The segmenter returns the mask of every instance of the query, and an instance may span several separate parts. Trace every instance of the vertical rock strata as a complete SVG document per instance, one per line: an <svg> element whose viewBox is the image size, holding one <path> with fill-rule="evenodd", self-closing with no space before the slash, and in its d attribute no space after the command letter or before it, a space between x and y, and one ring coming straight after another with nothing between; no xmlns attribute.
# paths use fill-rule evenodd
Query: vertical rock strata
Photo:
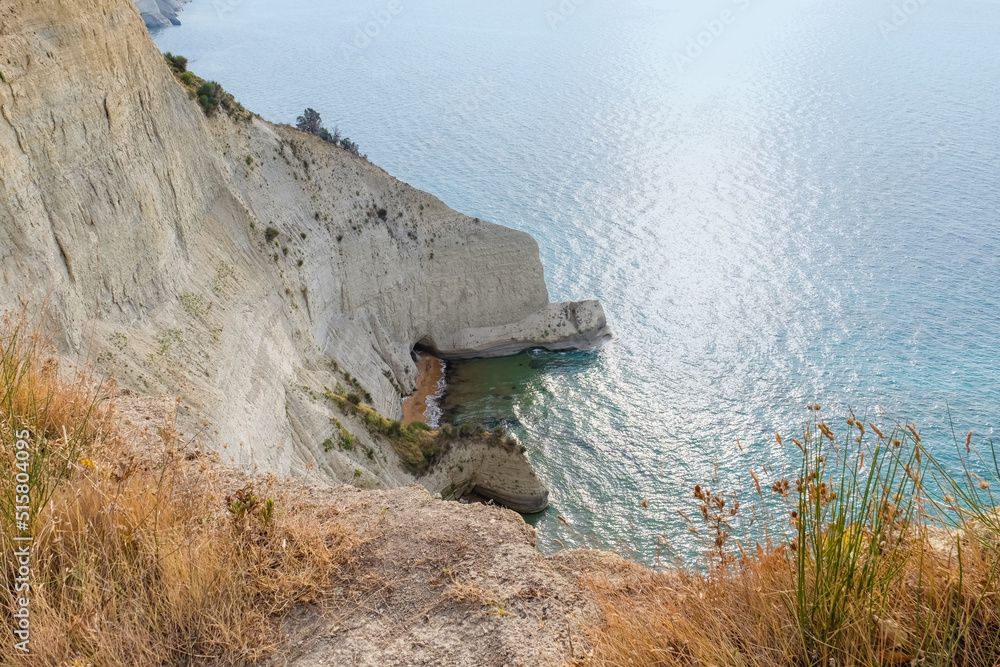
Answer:
<svg viewBox="0 0 1000 667"><path fill-rule="evenodd" d="M336 411L322 393L348 377L386 417L399 417L401 397L413 389L416 371L409 352L419 342L448 357L508 354L529 347L592 348L610 337L599 303L549 304L536 242L527 234L459 214L432 196L398 181L365 160L290 128L261 120L237 121L220 112L209 118L167 69L133 4L127 0L0 0L0 308L46 305L50 324L64 353L87 353L123 384L145 393L183 396L177 418L188 435L198 434L234 461L282 472L320 473L336 479L361 477L375 487L411 481L382 443L372 441L376 454L365 459L324 447Z"/></svg>

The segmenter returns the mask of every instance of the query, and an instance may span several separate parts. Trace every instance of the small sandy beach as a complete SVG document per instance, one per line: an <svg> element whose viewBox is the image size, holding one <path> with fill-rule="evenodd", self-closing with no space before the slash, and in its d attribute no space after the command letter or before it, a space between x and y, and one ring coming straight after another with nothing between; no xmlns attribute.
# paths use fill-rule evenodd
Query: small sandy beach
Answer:
<svg viewBox="0 0 1000 667"><path fill-rule="evenodd" d="M417 391L403 400L403 423L419 422L427 422L424 412L428 409L427 398L438 396L439 384L443 379L444 371L442 362L434 356L426 353L420 353L417 363L418 371Z"/></svg>

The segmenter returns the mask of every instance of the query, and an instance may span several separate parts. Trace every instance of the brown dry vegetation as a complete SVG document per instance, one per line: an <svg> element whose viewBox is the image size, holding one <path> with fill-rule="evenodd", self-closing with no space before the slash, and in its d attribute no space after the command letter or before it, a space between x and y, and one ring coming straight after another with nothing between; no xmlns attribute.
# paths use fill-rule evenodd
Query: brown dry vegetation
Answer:
<svg viewBox="0 0 1000 667"><path fill-rule="evenodd" d="M170 427L173 399L142 397L60 368L53 352L37 336L22 337L28 326L8 322L0 335L0 581L7 597L0 606L0 665L93 666L296 664L415 665L419 664L558 665L574 651L568 628L584 605L575 578L534 550L534 534L517 515L502 508L444 503L415 487L379 492L309 485L306 481L255 475L224 465L217 457L179 439ZM14 649L15 578L14 538L26 535L15 524L16 474L20 473L15 431L29 430L32 550L30 604L30 656ZM374 413L366 425L393 430Z"/></svg>
<svg viewBox="0 0 1000 667"><path fill-rule="evenodd" d="M801 437L786 444L802 457L797 479L752 473L756 495L739 504L732 495L698 485L690 529L704 537L709 554L705 565L653 571L618 559L598 559L579 570L533 551L533 533L507 511L442 503L412 489L346 498L346 491L310 489L241 473L178 439L169 426L130 430L121 413L128 402L115 387L61 369L50 349L22 323L6 322L0 336L0 581L4 589L1 665L250 665L289 647L286 632L317 643L297 664L317 665L349 653L357 664L442 664L442 656L472 656L482 664L529 664L526 654L553 665L562 658L589 665L994 665L1000 657L1000 521L990 492L1000 475L966 440L967 470L954 477L924 449L916 426L847 419L848 435L838 439L818 413ZM14 539L18 473L29 475L33 542L30 657L13 650ZM395 424L344 399L375 431L403 439ZM756 534L732 528L749 508L760 519ZM19 459L16 432L29 431L30 460ZM572 618L591 619L583 637L571 629ZM292 610L314 610L308 624L296 620ZM315 620L324 609L335 611L330 622ZM421 443L431 432L410 433ZM589 599L581 598L574 571Z"/></svg>
<svg viewBox="0 0 1000 667"><path fill-rule="evenodd" d="M318 598L346 573L357 539L331 510L313 506L286 512L287 498L263 484L218 474L208 457L178 441L169 428L125 435L110 398L115 389L96 385L87 375L67 376L38 336L26 336L24 324L8 323L0 339L0 476L0 548L3 554L0 584L8 592L2 610L0 665L89 665L250 664L272 653L280 645L279 620L294 604ZM30 657L13 649L11 593L14 589L13 537L23 534L13 521L17 463L14 431L30 432L31 533L34 537L30 596Z"/></svg>
<svg viewBox="0 0 1000 667"><path fill-rule="evenodd" d="M699 486L694 489L700 515L690 528L703 534L712 551L703 570L679 567L656 572L629 563L613 573L590 574L581 580L603 610L603 622L591 628L592 653L586 664L596 666L627 665L941 665L986 666L1000 663L1000 611L997 600L1000 565L1000 523L987 479L972 472L967 462L965 473L953 477L924 450L916 426L897 424L882 427L850 417L847 436L840 440L818 415L794 443L803 458L798 479L776 479L770 489L759 487L765 472L754 476L756 504L778 506L767 531L774 539L747 549L730 534L730 520L744 510L727 498ZM976 455L969 434L963 450L980 471L997 468Z"/></svg>

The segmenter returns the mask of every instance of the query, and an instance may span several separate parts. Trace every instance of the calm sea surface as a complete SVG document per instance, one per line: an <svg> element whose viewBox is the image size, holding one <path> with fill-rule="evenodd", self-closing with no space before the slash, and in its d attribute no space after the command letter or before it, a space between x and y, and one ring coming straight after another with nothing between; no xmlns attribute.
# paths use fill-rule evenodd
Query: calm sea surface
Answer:
<svg viewBox="0 0 1000 667"><path fill-rule="evenodd" d="M980 444L996 436L1000 421L1000 4L995 0L723 0L565 0L454 1L193 0L180 16L184 24L153 35L161 50L187 55L196 74L219 81L242 102L271 121L290 122L308 105L356 142L374 163L463 212L530 232L539 242L552 299L601 298L618 338L598 354L529 353L510 359L466 362L453 368L447 408L453 419L511 423L552 490L552 509L536 518L543 552L574 545L625 547L643 559L654 556L656 534L666 533L682 553L697 548L676 510L691 510L691 486L717 475L723 488L747 488L748 468L791 460L773 436L802 428L808 403L819 401L827 418L852 410L915 420L932 447L954 462L949 414L960 434L973 429Z"/></svg>

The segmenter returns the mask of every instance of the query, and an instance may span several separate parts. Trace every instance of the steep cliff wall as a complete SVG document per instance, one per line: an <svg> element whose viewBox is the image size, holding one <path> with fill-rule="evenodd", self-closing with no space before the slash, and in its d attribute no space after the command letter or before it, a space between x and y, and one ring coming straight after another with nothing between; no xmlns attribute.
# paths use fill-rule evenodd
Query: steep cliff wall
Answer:
<svg viewBox="0 0 1000 667"><path fill-rule="evenodd" d="M230 460L281 472L294 471L342 479L360 468L373 485L397 485L410 480L379 443L380 466L370 457L323 466L333 409L321 396L324 387L355 384L384 415L398 417L400 397L414 389L415 369L409 351L420 342L447 356L497 355L539 345L556 349L597 346L610 336L599 303L549 304L536 244L529 235L456 213L435 198L401 183L365 160L290 128L259 120L237 121L220 112L209 118L167 69L132 3L127 0L0 0L0 308L46 305L51 327L65 353L87 353L126 385L146 393L179 395L178 421L185 433L218 448Z"/></svg>

